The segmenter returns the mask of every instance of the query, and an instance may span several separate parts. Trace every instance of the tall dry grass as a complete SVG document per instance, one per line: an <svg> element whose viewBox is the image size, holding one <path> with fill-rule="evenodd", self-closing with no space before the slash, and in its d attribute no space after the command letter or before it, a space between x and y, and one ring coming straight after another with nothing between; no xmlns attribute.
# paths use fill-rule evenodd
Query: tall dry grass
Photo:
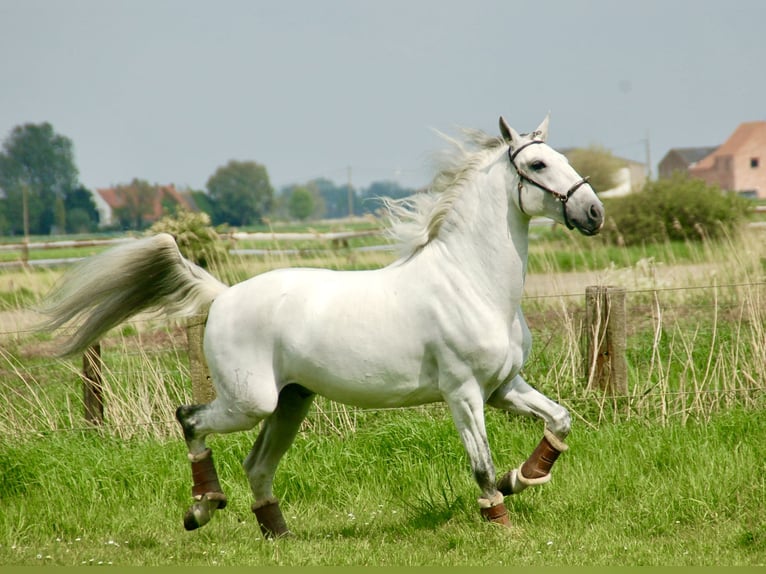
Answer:
<svg viewBox="0 0 766 574"><path fill-rule="evenodd" d="M535 386L568 408L580 423L596 427L604 422L628 418L663 424L672 420L705 419L715 412L735 406L763 408L766 373L766 320L764 316L766 241L755 231L713 242L683 247L693 255L682 259L677 247L667 246L639 253L624 251L604 265L602 253L594 256L586 243L572 242L570 257L583 262L602 261L595 276L600 283L622 285L627 289L629 390L625 396L613 397L587 388L583 342L584 295L565 294L528 298L523 304L536 342L523 375ZM103 340L103 385L107 421L102 430L126 439L139 436L180 437L173 414L177 405L192 402L185 331L182 324L140 319L116 329ZM83 419L81 359L56 359L49 356L54 344L49 337L24 331L3 334L0 359L0 433L18 437L89 428ZM375 268L391 261L391 253L357 253L343 250L329 253L276 254L258 258L234 257L214 272L230 284L272 268L291 266L319 266L341 269ZM366 416L385 416L376 411L360 411L319 398L303 428L310 432L340 434L354 432ZM549 273L563 273L552 265L561 257L559 241L535 243L532 256L546 261ZM56 275L45 271L38 297L46 291ZM33 272L23 279L34 292ZM443 407L436 406L421 409L424 413Z"/></svg>
<svg viewBox="0 0 766 574"><path fill-rule="evenodd" d="M643 258L624 266L612 264L595 278L599 284L624 286L627 291L627 357L629 372L629 389L626 395L617 397L587 389L586 376L584 309L584 296L538 297L527 301L527 316L537 337L531 360L525 371L529 379L570 408L578 418L592 425L607 420L638 417L653 423L665 424L671 419L708 418L712 413L733 407L763 408L766 385L766 284L765 280L766 244L760 231L750 230L717 242L705 242L692 246L692 257L678 261L675 249L665 246L667 258L671 263ZM625 253L621 257L627 261L636 256ZM546 261L551 261L556 256L548 254Z"/></svg>

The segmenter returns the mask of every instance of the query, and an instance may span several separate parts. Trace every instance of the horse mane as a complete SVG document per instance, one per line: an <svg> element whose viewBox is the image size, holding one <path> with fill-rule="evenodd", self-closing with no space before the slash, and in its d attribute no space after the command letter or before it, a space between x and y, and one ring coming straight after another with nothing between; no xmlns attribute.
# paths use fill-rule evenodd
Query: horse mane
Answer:
<svg viewBox="0 0 766 574"><path fill-rule="evenodd" d="M409 257L424 247L438 236L443 224L450 213L463 188L463 184L469 181L475 171L485 164L489 155L507 144L502 137L489 135L481 130L471 129L461 129L462 139L456 139L437 131L451 146L436 157L438 170L430 185L424 190L402 199L382 198L389 220L387 235L398 247L401 257Z"/></svg>

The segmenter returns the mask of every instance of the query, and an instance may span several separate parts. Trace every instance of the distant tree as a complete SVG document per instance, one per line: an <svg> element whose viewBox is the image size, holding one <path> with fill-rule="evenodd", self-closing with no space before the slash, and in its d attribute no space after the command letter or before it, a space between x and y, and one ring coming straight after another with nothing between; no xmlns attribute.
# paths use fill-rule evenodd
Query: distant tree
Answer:
<svg viewBox="0 0 766 574"><path fill-rule="evenodd" d="M304 187L295 187L290 193L288 201L288 210L291 217L303 221L313 214L315 207L315 203L314 196L308 188Z"/></svg>
<svg viewBox="0 0 766 574"><path fill-rule="evenodd" d="M382 201L379 199L383 197L395 199L400 199L413 194L414 190L403 187L397 183L392 181L379 181L373 183L362 192L362 207L364 212L375 213L382 207Z"/></svg>
<svg viewBox="0 0 766 574"><path fill-rule="evenodd" d="M99 214L90 191L81 186L66 193L64 200L64 204L67 216L66 219L66 231L69 233L80 233L92 231L96 229L100 219Z"/></svg>
<svg viewBox="0 0 766 574"><path fill-rule="evenodd" d="M3 194L0 190L0 234L5 235L10 234L10 229L6 215L7 204L7 200Z"/></svg>
<svg viewBox="0 0 766 574"><path fill-rule="evenodd" d="M115 194L121 206L114 208L114 216L118 221L121 228L141 230L148 226L148 216L152 216L154 209L154 204L157 193L156 187L143 180L135 178L128 184L115 187Z"/></svg>
<svg viewBox="0 0 766 574"><path fill-rule="evenodd" d="M63 217L60 203L68 192L78 186L78 172L74 160L73 144L69 138L55 133L51 124L46 122L41 124L25 124L14 128L4 143L0 158L0 187L6 194L6 215L11 233L22 233L24 224L23 213L25 190L30 234L48 234L55 224L63 225L63 221L56 221L58 208L59 220Z"/></svg>
<svg viewBox="0 0 766 574"><path fill-rule="evenodd" d="M225 223L236 226L240 226L260 223L271 208L274 192L269 180L269 176L265 167L253 161L238 161L232 160L225 166L219 167L206 183L207 191L214 205L214 224Z"/></svg>
<svg viewBox="0 0 766 574"><path fill-rule="evenodd" d="M213 202L209 196L205 191L193 190L190 193L191 198L199 211L206 213L210 217L211 221L214 214L214 206Z"/></svg>
<svg viewBox="0 0 766 574"><path fill-rule="evenodd" d="M606 191L615 188L619 183L618 175L619 171L624 165L623 161L616 157L608 150L601 146L593 145L586 148L576 148L567 154L570 164L580 175L589 177L591 186L598 192Z"/></svg>
<svg viewBox="0 0 766 574"><path fill-rule="evenodd" d="M331 218L340 218L349 216L349 188L348 184L337 185L328 179L320 178L310 181L309 185L314 187L317 191L322 200L324 208L324 217ZM356 190L351 188L351 206L353 214L360 214L362 210L361 199Z"/></svg>

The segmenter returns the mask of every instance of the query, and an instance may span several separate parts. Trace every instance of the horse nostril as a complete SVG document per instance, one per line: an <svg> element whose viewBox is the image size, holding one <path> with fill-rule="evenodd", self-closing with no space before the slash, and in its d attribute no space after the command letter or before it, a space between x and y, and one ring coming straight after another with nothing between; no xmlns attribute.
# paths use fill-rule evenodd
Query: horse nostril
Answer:
<svg viewBox="0 0 766 574"><path fill-rule="evenodd" d="M603 217L604 213L603 207L599 204L592 204L589 210L589 214L592 220L600 221Z"/></svg>

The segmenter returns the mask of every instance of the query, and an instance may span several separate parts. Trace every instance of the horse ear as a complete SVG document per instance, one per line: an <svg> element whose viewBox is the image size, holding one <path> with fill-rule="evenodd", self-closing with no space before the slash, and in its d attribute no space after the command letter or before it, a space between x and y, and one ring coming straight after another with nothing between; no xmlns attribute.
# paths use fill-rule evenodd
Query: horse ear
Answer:
<svg viewBox="0 0 766 574"><path fill-rule="evenodd" d="M509 125L503 116L500 116L499 121L500 130L503 137L506 141L510 143L513 148L520 139L519 134Z"/></svg>
<svg viewBox="0 0 766 574"><path fill-rule="evenodd" d="M532 135L534 139L538 139L544 142L547 140L548 134L548 129L550 116L550 112L549 112L539 126L535 130Z"/></svg>

